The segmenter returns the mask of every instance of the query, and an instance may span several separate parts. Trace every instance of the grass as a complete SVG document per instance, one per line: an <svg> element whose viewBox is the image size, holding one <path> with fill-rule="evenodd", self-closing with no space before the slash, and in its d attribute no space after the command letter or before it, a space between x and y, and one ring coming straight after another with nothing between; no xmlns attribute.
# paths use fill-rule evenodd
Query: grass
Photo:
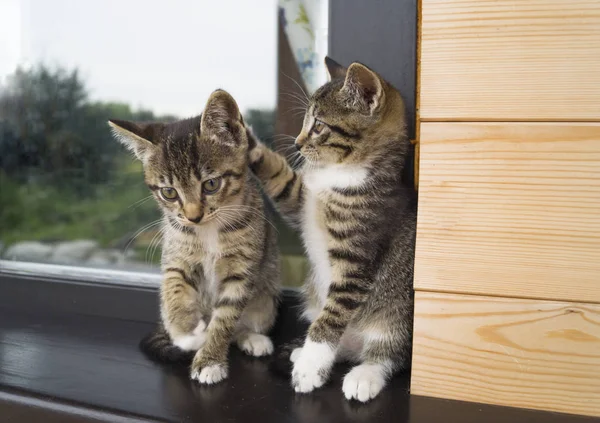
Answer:
<svg viewBox="0 0 600 423"><path fill-rule="evenodd" d="M146 224L161 217L153 198L143 201L150 194L144 183L140 163L124 160L112 177L106 184L90 187L87 195L78 195L72 192L68 184L57 186L44 186L36 184L18 184L0 172L0 240L7 246L20 241L30 241L51 242L87 239L96 240L104 248L112 248L123 249L134 234ZM278 227L280 246L283 255L282 270L286 286L297 286L301 285L308 270L306 259L302 256L302 248L297 235L284 224L280 218L276 217L273 223ZM159 264L160 260L160 247L153 253L148 250L155 231L149 230L136 238L129 247L135 254L136 260L143 263Z"/></svg>

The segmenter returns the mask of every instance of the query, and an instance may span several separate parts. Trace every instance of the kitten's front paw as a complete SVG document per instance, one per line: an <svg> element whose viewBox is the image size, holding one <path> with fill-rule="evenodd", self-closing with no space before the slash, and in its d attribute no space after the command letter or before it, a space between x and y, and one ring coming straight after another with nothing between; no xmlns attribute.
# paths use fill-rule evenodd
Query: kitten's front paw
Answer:
<svg viewBox="0 0 600 423"><path fill-rule="evenodd" d="M238 341L238 346L247 354L255 357L259 357L272 354L274 349L272 342L267 336L261 334L255 333L250 333L245 335L240 339Z"/></svg>
<svg viewBox="0 0 600 423"><path fill-rule="evenodd" d="M378 395L385 385L386 381L380 365L374 364L362 364L355 367L345 376L342 389L345 396L348 400L355 399L362 402L366 402L374 398Z"/></svg>
<svg viewBox="0 0 600 423"><path fill-rule="evenodd" d="M227 367L223 365L219 364L215 364L203 368L200 370L192 370L191 378L203 384L214 384L219 382L227 378L228 374Z"/></svg>
<svg viewBox="0 0 600 423"><path fill-rule="evenodd" d="M306 393L311 391L324 385L328 378L335 356L335 352L328 344L307 341L300 352L296 353L292 374L292 384L296 392Z"/></svg>

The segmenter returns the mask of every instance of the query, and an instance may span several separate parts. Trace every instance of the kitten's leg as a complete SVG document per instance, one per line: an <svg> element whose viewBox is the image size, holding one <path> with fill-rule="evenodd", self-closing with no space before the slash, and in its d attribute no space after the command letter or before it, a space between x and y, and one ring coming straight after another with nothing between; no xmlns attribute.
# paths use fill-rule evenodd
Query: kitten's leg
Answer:
<svg viewBox="0 0 600 423"><path fill-rule="evenodd" d="M269 295L265 294L252 300L245 309L241 318L239 331L236 335L236 342L239 348L247 354L253 356L258 357L272 354L274 349L272 341L266 334L270 330L274 323L276 315L276 299Z"/></svg>
<svg viewBox="0 0 600 423"><path fill-rule="evenodd" d="M346 398L350 400L355 399L362 402L366 402L376 397L385 386L392 375L397 371L408 366L410 359L410 324L412 320L400 318L403 316L395 316L395 320L390 317L385 318L378 324L372 325L369 330L363 332L364 344L361 356L362 364L356 366L345 376L342 389ZM381 330L374 330L373 327L379 327Z"/></svg>
<svg viewBox="0 0 600 423"><path fill-rule="evenodd" d="M219 382L227 377L228 371L227 354L241 315L252 294L252 288L248 277L251 273L252 259L242 256L238 258L224 257L217 261L215 270L219 283L219 292L209 325L206 329L206 341L202 349L197 352L193 360L191 371L191 378L205 384L211 384Z"/></svg>
<svg viewBox="0 0 600 423"><path fill-rule="evenodd" d="M355 330L346 330L340 340L336 354L335 362L356 362L360 361L360 355L362 351L362 341ZM318 294L315 289L314 280L308 279L304 284L303 294L305 302L302 317L310 323L314 322L319 315L322 308L319 304ZM291 362L295 362L303 348L297 347L292 352L289 358Z"/></svg>
<svg viewBox="0 0 600 423"><path fill-rule="evenodd" d="M303 198L303 187L302 176L292 169L284 157L272 151L261 143L257 142L256 147L250 151L250 167L261 182L267 195L269 196L283 216L289 223L296 227L300 225L301 214Z"/></svg>
<svg viewBox="0 0 600 423"><path fill-rule="evenodd" d="M201 314L195 285L188 274L182 267L170 266L165 269L161 289L161 312L164 325L174 345L186 351L197 351L203 344L205 340L205 331L206 325Z"/></svg>
<svg viewBox="0 0 600 423"><path fill-rule="evenodd" d="M325 305L318 317L310 326L305 343L300 352L296 353L292 375L292 382L294 389L298 392L310 392L316 388L320 387L328 380L331 369L335 361L340 340L348 325L365 301L372 285L370 273L365 271L368 267L371 258L367 255L359 255L349 249L330 248L329 253L332 275L332 279Z"/></svg>

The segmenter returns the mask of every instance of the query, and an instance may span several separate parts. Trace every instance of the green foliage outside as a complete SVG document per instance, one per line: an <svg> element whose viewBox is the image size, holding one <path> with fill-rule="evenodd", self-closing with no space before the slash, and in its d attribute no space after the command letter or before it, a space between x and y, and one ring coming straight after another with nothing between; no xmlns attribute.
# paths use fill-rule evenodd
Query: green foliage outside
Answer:
<svg viewBox="0 0 600 423"><path fill-rule="evenodd" d="M155 229L143 232L132 242L133 237L141 227L161 217L143 182L141 164L134 160L112 137L106 122L110 118L137 120L174 120L175 116L158 116L148 110L134 110L127 104L90 101L84 84L77 72L40 66L28 70L17 69L4 86L0 86L0 240L6 247L20 241L52 242L82 239L96 240L104 247L135 252L139 261L157 263L160 256L159 251L152 256L147 250L156 233ZM283 252L288 255L283 266L288 284L298 285L307 271L297 236L276 218ZM270 110L248 110L244 117L261 139L272 139L274 130L274 112Z"/></svg>

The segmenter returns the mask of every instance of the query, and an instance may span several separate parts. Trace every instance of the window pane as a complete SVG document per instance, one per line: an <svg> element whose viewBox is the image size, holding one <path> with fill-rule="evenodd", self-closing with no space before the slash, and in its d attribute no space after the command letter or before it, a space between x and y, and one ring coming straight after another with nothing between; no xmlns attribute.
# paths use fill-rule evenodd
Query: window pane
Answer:
<svg viewBox="0 0 600 423"><path fill-rule="evenodd" d="M300 117L276 107L291 109L285 102L280 79L295 79L303 87L316 82L302 80L298 57L304 57L288 38L277 1L209 0L146 1L68 0L4 0L0 6L0 257L4 259L99 267L157 271L160 258L160 233L157 224L160 214L143 181L141 165L112 138L106 122L109 118L136 120L171 120L199 114L210 93L216 88L224 88L233 94L257 135L277 149L291 141L277 135L295 136ZM307 267L297 235L276 218L284 259L285 284L298 285L303 280ZM313 17L321 2L313 1L308 15ZM278 57L285 48L293 61ZM321 46L325 32L315 31ZM293 63L293 67L283 72L285 63ZM317 69L316 80L322 77L322 69ZM289 98L298 94L290 90Z"/></svg>

